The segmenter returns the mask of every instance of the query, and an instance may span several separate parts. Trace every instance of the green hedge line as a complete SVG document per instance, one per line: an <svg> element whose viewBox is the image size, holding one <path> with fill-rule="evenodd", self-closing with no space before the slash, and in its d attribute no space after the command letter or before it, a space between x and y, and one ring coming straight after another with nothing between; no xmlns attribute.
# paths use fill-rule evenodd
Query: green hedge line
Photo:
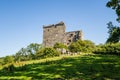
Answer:
<svg viewBox="0 0 120 80"><path fill-rule="evenodd" d="M111 54L120 55L120 42L118 43L111 43L102 45L98 45L95 51L94 52L94 53L99 54Z"/></svg>

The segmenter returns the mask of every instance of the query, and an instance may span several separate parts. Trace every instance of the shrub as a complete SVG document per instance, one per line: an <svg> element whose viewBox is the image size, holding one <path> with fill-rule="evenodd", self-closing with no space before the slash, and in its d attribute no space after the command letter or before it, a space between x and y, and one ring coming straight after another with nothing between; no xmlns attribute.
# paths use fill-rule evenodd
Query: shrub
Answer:
<svg viewBox="0 0 120 80"><path fill-rule="evenodd" d="M71 43L69 47L68 47L71 52L80 52L81 51L81 47L80 46L77 42L72 42L74 43Z"/></svg>
<svg viewBox="0 0 120 80"><path fill-rule="evenodd" d="M61 43L56 43L54 46L55 49L60 48L68 49L67 48L67 46Z"/></svg>
<svg viewBox="0 0 120 80"><path fill-rule="evenodd" d="M44 48L40 50L36 53L36 57L39 58L45 58L50 57L59 56L60 54L58 51L53 48L49 47L50 48Z"/></svg>
<svg viewBox="0 0 120 80"><path fill-rule="evenodd" d="M72 52L93 52L95 48L95 46L93 42L89 40L79 40L76 42L71 43L70 47L69 45L69 50Z"/></svg>
<svg viewBox="0 0 120 80"><path fill-rule="evenodd" d="M109 44L99 45L98 45L95 51L94 52L94 53L99 54L111 54L120 55L120 43L107 43Z"/></svg>

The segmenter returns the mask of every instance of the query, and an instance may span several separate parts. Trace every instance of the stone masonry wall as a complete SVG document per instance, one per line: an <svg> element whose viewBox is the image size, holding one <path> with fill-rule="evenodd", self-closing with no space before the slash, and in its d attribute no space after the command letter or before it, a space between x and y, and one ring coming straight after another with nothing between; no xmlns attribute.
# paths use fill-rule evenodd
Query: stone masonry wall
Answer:
<svg viewBox="0 0 120 80"><path fill-rule="evenodd" d="M54 25L53 23L53 25L45 26L42 28L44 29L43 32L43 45L46 47L53 47L56 42L63 43L64 43L63 40L65 33L65 26L63 22L61 22L59 23Z"/></svg>
<svg viewBox="0 0 120 80"><path fill-rule="evenodd" d="M66 45L68 46L73 42L77 41L78 40L82 40L83 39L82 36L83 36L82 31L72 31L70 32L66 32L66 36L65 34L66 38Z"/></svg>
<svg viewBox="0 0 120 80"><path fill-rule="evenodd" d="M65 32L66 27L64 23L63 22L59 22L61 23L49 25L47 26L43 26L43 46L46 47L53 47L56 42L64 44L68 46L73 42L77 41L78 40L82 40L83 39L83 35L82 31L77 31Z"/></svg>

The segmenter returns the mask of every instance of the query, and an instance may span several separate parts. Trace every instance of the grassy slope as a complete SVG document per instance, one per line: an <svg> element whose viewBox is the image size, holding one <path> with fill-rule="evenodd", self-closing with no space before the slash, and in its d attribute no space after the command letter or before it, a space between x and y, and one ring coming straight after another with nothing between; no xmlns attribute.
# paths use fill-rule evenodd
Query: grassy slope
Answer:
<svg viewBox="0 0 120 80"><path fill-rule="evenodd" d="M21 70L19 70L19 68L12 72L9 72L5 73L1 71L0 74L0 80L3 79L11 79L11 80L15 79L28 80L32 79L33 80L47 79L48 80L63 80L68 79L73 80L77 79L76 80L80 79L81 80L112 80L110 79L120 80L120 58L119 56L103 55L81 55L83 56L77 55L78 56L58 57L45 59L26 62L23 63L27 63L29 64L25 65L25 69Z"/></svg>

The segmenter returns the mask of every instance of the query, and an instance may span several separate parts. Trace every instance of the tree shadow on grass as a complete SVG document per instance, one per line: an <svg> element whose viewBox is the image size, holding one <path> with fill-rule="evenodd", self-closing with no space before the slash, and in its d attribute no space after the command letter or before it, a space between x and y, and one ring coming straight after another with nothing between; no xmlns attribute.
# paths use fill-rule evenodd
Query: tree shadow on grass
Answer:
<svg viewBox="0 0 120 80"><path fill-rule="evenodd" d="M109 57L105 55L101 56L102 55L91 55L87 56L78 57L70 58L64 58L60 60L52 61L48 61L40 63L26 65L20 68L21 67L16 68L15 71L11 72L9 72L6 74L4 73L0 74L0 76L5 77L9 76L12 77L14 76L19 77L23 76L30 77L31 77L32 80L46 79L53 80L58 80L73 79L87 80L85 79L100 80L113 79L117 80L120 79L120 61L119 57L113 56L109 56ZM21 68L25 68L24 67L26 68L22 70Z"/></svg>

